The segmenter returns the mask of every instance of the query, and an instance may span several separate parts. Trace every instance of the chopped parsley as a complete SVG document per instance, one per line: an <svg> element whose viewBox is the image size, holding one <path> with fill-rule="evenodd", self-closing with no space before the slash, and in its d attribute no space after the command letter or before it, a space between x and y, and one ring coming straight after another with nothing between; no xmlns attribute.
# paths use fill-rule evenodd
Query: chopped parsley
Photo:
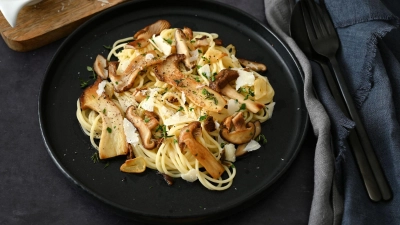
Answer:
<svg viewBox="0 0 400 225"><path fill-rule="evenodd" d="M210 63L210 59L207 58L203 56L200 58L204 59L202 60L208 63Z"/></svg>
<svg viewBox="0 0 400 225"><path fill-rule="evenodd" d="M112 133L112 128L108 127L107 126L107 131L108 133Z"/></svg>
<svg viewBox="0 0 400 225"><path fill-rule="evenodd" d="M83 88L87 87L88 85L90 80L85 81L85 80L80 79L80 87Z"/></svg>
<svg viewBox="0 0 400 225"><path fill-rule="evenodd" d="M175 135L167 135L167 133L166 126L164 125L159 125L156 129L155 131L158 132L160 131L161 133L161 138L165 138L172 137Z"/></svg>
<svg viewBox="0 0 400 225"><path fill-rule="evenodd" d="M202 115L204 116L200 116L199 119L200 122L205 120L208 116L206 115Z"/></svg>
<svg viewBox="0 0 400 225"><path fill-rule="evenodd" d="M104 48L110 50L112 49L112 46L108 45L107 47L107 45L103 45Z"/></svg>
<svg viewBox="0 0 400 225"><path fill-rule="evenodd" d="M207 89L204 88L202 91L202 94L205 95L205 99L212 100L215 102L213 103L217 105L218 103L218 101L214 94L210 93Z"/></svg>
<svg viewBox="0 0 400 225"><path fill-rule="evenodd" d="M185 110L184 109L181 105L178 110L177 111L177 112L181 111Z"/></svg>
<svg viewBox="0 0 400 225"><path fill-rule="evenodd" d="M235 112L238 112L242 110L245 110L246 108L246 104L244 103L242 103L238 111Z"/></svg>
<svg viewBox="0 0 400 225"><path fill-rule="evenodd" d="M164 37L164 41L165 41L169 44L171 45L172 44L172 40L170 39L165 39Z"/></svg>
<svg viewBox="0 0 400 225"><path fill-rule="evenodd" d="M98 152L95 152L91 157L92 162L94 163L99 162L99 159Z"/></svg>
<svg viewBox="0 0 400 225"><path fill-rule="evenodd" d="M92 72L92 75L89 77L92 79L96 79L97 77L97 76L92 67L91 66L87 66L87 71Z"/></svg>
<svg viewBox="0 0 400 225"><path fill-rule="evenodd" d="M104 169L108 167L110 163L108 161L103 168L104 168Z"/></svg>
<svg viewBox="0 0 400 225"><path fill-rule="evenodd" d="M265 134L260 134L256 139L257 142L261 142L262 144L266 144L267 142L267 140L265 136L263 135Z"/></svg>
<svg viewBox="0 0 400 225"><path fill-rule="evenodd" d="M147 123L150 121L150 118L146 117L145 116L144 122Z"/></svg>

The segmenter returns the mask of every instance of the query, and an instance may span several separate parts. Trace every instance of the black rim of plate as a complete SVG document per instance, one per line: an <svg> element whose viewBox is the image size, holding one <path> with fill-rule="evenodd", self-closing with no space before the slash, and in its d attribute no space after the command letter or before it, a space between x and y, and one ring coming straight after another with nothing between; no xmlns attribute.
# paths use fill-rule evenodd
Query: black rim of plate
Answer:
<svg viewBox="0 0 400 225"><path fill-rule="evenodd" d="M47 69L40 92L38 103L39 124L45 145L52 159L63 173L73 182L96 198L124 215L139 221L154 223L204 222L228 216L254 203L267 193L269 188L285 173L297 155L305 136L309 119L303 98L303 73L294 55L278 37L251 15L224 4L209 0L185 1L173 0L164 2L143 0L122 3L95 16L81 26L65 39L57 51ZM248 59L260 61L273 60L266 73L276 91L276 107L273 117L262 127L270 138L266 146L242 159L237 162L238 175L244 179L236 178L233 186L228 191L214 192L205 189L198 184L178 181L175 187L169 187L152 171L147 170L145 175L132 176L116 171L123 159L111 160L110 169L103 169L101 165L93 165L89 158L92 150L87 150L89 138L82 133L73 111L80 93L79 80L89 75L85 73L86 66L93 64L95 54L102 53L101 40L107 42L132 35L157 18L170 20L173 28L187 26L217 33L221 30L221 38L232 42L237 48L238 54L243 53L243 58L253 52L260 52ZM152 205L148 208L140 209L123 200L134 201L142 197L133 193L112 193L113 189L122 190L148 184L156 184L154 194L150 195L152 185L139 194L147 196ZM164 212L162 207L166 207L164 200L171 201L167 204L173 207ZM97 183L88 180L93 178L108 180ZM241 190L248 185L254 185L247 191ZM64 137L60 137L59 129L63 129ZM128 177L128 181L121 182L121 177ZM196 207L196 200L205 205ZM151 8L156 8L158 13L151 13ZM131 23L134 29L127 31ZM279 144L284 150L278 152ZM251 46L244 50L240 46ZM110 184L117 184L109 190ZM206 28L216 29L220 30L210 31ZM197 192L192 196L191 189ZM103 31L98 28L108 27ZM95 44L99 49L92 49ZM79 70L74 67L80 64ZM161 181L154 182L154 178ZM114 182L119 179L120 183Z"/></svg>

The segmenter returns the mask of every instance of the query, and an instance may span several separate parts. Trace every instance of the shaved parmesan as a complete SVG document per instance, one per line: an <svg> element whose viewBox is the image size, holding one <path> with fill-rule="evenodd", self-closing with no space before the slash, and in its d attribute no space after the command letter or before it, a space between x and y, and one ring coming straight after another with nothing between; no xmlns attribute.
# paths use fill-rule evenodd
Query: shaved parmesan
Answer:
<svg viewBox="0 0 400 225"><path fill-rule="evenodd" d="M210 77L210 68L209 64L205 64L207 65L204 65L198 69L198 74L205 76L208 78Z"/></svg>
<svg viewBox="0 0 400 225"><path fill-rule="evenodd" d="M235 144L227 144L224 146L225 152L225 160L232 162L235 162L236 161L236 157L235 155L236 149L234 145Z"/></svg>
<svg viewBox="0 0 400 225"><path fill-rule="evenodd" d="M128 143L135 145L137 145L139 142L139 135L136 131L138 130L136 128L128 119L124 118L123 121L123 126L125 135Z"/></svg>
<svg viewBox="0 0 400 225"><path fill-rule="evenodd" d="M187 173L183 174L181 174L181 178L189 182L193 182L197 180L197 171L194 169L190 169Z"/></svg>
<svg viewBox="0 0 400 225"><path fill-rule="evenodd" d="M220 125L216 120L215 122L215 128L217 131L220 127Z"/></svg>
<svg viewBox="0 0 400 225"><path fill-rule="evenodd" d="M245 146L244 151L247 151L248 152L256 150L260 148L261 146L257 141L253 140L251 140L248 144L247 142L246 148Z"/></svg>
<svg viewBox="0 0 400 225"><path fill-rule="evenodd" d="M153 40L155 45L157 46L158 50L160 50L163 54L167 56L171 54L172 47L169 43L165 41L163 37L159 35L160 36L157 36L153 35L152 41Z"/></svg>
<svg viewBox="0 0 400 225"><path fill-rule="evenodd" d="M171 125L175 125L183 123L189 123L197 120L193 118L191 118L187 115L182 115L182 113L181 112L177 112L172 116L164 120L164 125L168 126Z"/></svg>
<svg viewBox="0 0 400 225"><path fill-rule="evenodd" d="M236 81L236 90L243 86L252 86L254 85L255 77L253 73L254 72L248 72L242 69L237 69L239 76Z"/></svg>
<svg viewBox="0 0 400 225"><path fill-rule="evenodd" d="M143 101L142 100L141 107L142 108L148 111L153 112L154 110L155 100L154 96L158 93L159 88L153 88L148 90L150 93L148 98Z"/></svg>
<svg viewBox="0 0 400 225"><path fill-rule="evenodd" d="M266 105L266 114L268 114L268 118L271 118L273 113L274 107L276 103L274 102L269 103L271 104Z"/></svg>
<svg viewBox="0 0 400 225"><path fill-rule="evenodd" d="M186 97L184 92L182 90L182 99L184 105L186 102Z"/></svg>
<svg viewBox="0 0 400 225"><path fill-rule="evenodd" d="M228 113L229 115L233 115L235 112L239 111L240 107L240 104L238 103L239 102L233 99L229 99L227 102L227 104L228 108L227 106Z"/></svg>
<svg viewBox="0 0 400 225"><path fill-rule="evenodd" d="M196 50L190 51L190 55L191 57L189 59L190 62L193 62L197 60L199 55L198 49L194 49Z"/></svg>
<svg viewBox="0 0 400 225"><path fill-rule="evenodd" d="M145 55L145 60L150 61L148 60L152 60L154 57L154 55L150 53L149 53Z"/></svg>
<svg viewBox="0 0 400 225"><path fill-rule="evenodd" d="M100 96L101 96L104 91L105 91L105 87L107 83L107 82L108 81L105 80L101 81L98 85L98 89L96 91L97 95Z"/></svg>
<svg viewBox="0 0 400 225"><path fill-rule="evenodd" d="M158 110L160 110L160 114L166 117L166 118L171 117L174 113L174 111L169 109L164 106L163 106Z"/></svg>

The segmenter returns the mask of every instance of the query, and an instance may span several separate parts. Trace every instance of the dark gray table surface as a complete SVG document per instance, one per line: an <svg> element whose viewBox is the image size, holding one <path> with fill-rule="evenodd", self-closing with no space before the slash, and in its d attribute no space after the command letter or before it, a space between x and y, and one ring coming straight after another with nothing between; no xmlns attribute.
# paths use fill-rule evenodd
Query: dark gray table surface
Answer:
<svg viewBox="0 0 400 225"><path fill-rule="evenodd" d="M23 53L12 51L0 39L0 74L2 78L0 85L0 96L4 97L4 103L0 110L0 211L0 224L142 224L128 219L108 210L104 204L94 199L67 179L51 159L44 145L39 126L37 106L39 91L46 69L53 55L63 40L61 40L36 50ZM310 128L306 139L295 161L285 175L268 195L253 205L236 214L207 224L230 224L306 224L308 220L313 191L313 159L316 140ZM239 8L249 13L265 23L264 8L263 0L217 0Z"/></svg>

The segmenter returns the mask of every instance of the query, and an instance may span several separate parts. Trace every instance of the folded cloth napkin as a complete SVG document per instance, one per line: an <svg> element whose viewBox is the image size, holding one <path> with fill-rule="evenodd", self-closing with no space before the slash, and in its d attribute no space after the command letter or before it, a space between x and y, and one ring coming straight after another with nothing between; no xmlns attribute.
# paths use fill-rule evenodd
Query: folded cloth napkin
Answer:
<svg viewBox="0 0 400 225"><path fill-rule="evenodd" d="M369 199L362 182L360 174L350 148L344 141L354 124L340 112L328 90L320 68L306 58L289 34L289 28L291 12L296 0L264 0L267 21L272 29L291 49L299 61L305 75L305 100L314 132L318 138L315 156L315 181L313 198L309 220L309 224L400 224L400 148L400 44L399 19L393 14L400 12L398 0L385 0L383 4L380 0L327 0L323 2L331 15L340 38L341 46L337 57L349 88L353 96L373 147L382 166L394 193L392 201L375 203ZM313 82L319 99L314 96L313 89ZM331 131L333 139L334 147L330 146L331 136Z"/></svg>

